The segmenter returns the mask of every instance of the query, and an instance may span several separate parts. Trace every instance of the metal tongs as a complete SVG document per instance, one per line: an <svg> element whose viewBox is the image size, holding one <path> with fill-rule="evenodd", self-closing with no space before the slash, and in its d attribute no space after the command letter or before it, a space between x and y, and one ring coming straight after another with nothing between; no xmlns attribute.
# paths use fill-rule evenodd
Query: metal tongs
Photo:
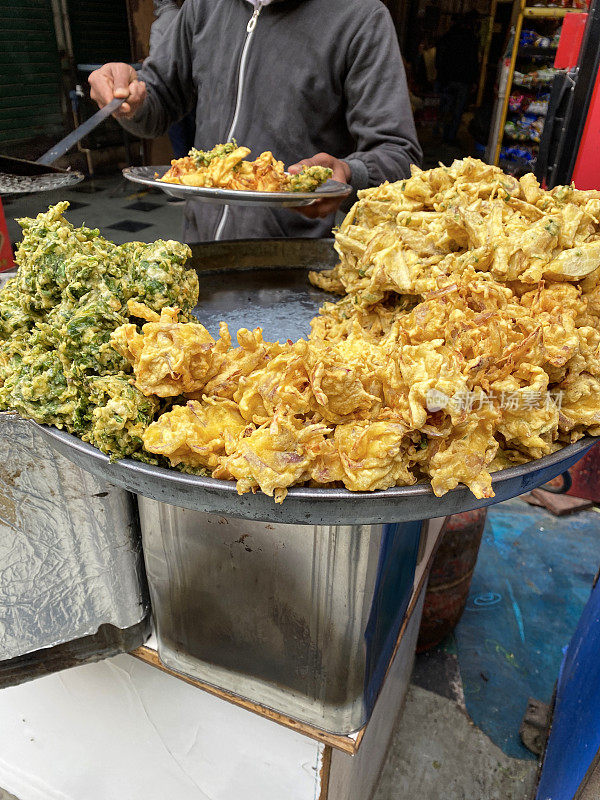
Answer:
<svg viewBox="0 0 600 800"><path fill-rule="evenodd" d="M0 155L0 194L11 194L47 190L60 188L77 183L83 179L83 173L67 170L52 166L52 164L68 151L122 105L125 99L115 98L91 117L64 138L38 159L33 161Z"/></svg>

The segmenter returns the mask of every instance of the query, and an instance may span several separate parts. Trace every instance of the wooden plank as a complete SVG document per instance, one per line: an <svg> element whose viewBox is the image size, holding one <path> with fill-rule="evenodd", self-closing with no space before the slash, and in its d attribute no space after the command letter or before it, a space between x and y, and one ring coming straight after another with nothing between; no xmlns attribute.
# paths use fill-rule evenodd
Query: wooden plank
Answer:
<svg viewBox="0 0 600 800"><path fill-rule="evenodd" d="M38 29L44 25L45 20L41 20L39 16L32 15L31 13L25 10L21 12L11 10L11 12L15 14L18 18L20 23L27 22L33 26L34 24ZM49 32L53 32L53 28L49 25L48 27L44 26L44 30L48 30Z"/></svg>
<svg viewBox="0 0 600 800"><path fill-rule="evenodd" d="M25 21L25 14L15 17L7 17L2 20L2 27L0 31L0 40L9 42L11 37L15 32L22 33L28 36L43 36L52 33L52 26L43 24L43 21L37 21L35 29L32 30Z"/></svg>
<svg viewBox="0 0 600 800"><path fill-rule="evenodd" d="M20 93L10 93L5 96L0 104L0 109L1 107L14 109L25 108L29 105L35 105L38 109L45 105L52 106L54 111L56 107L54 100L56 92L56 85L48 85L46 92L43 88L38 87L36 92L30 93L25 97Z"/></svg>
<svg viewBox="0 0 600 800"><path fill-rule="evenodd" d="M49 5L46 0L0 0L0 10L3 12L15 10L26 9L30 10L34 12L37 11L40 16L47 17L49 13Z"/></svg>
<svg viewBox="0 0 600 800"><path fill-rule="evenodd" d="M48 58L52 59L56 51L49 46L48 40L49 34L43 34L38 38L34 38L28 41L27 45L19 45L20 49L18 53L14 52L16 38L20 40L27 35L25 31L18 31L8 40L2 40L0 37L0 53L3 57L12 55L13 59L7 62L16 64L31 61L33 56L37 56L43 53Z"/></svg>
<svg viewBox="0 0 600 800"><path fill-rule="evenodd" d="M11 29L4 28L0 36L0 48L8 48L12 45L14 50L14 40L15 36L23 37L25 40L23 45L24 49L32 49L38 47L49 50L53 50L47 38L51 35L51 31L43 29L29 31L26 25L21 22L18 25ZM15 56L20 55L15 52Z"/></svg>
<svg viewBox="0 0 600 800"><path fill-rule="evenodd" d="M55 112L53 105L39 107L36 114L28 112L19 114L15 116L16 112L10 109L4 110L0 110L0 123L3 131L13 130L21 128L26 125L32 129L39 130L45 129L49 124L56 123L62 124L62 117L59 113Z"/></svg>
<svg viewBox="0 0 600 800"><path fill-rule="evenodd" d="M159 658L157 651L144 645L132 651L131 655L157 668L166 673L200 689L227 702L257 714L276 723L317 741L350 754L354 754L356 747L356 740L350 737L333 735L297 721L285 715L222 690L175 671L163 665Z"/></svg>
<svg viewBox="0 0 600 800"><path fill-rule="evenodd" d="M592 501L574 497L564 494L558 494L541 489L534 489L529 494L522 496L524 500L531 505L542 507L546 509L556 516L562 516L583 510L591 508L593 505Z"/></svg>
<svg viewBox="0 0 600 800"><path fill-rule="evenodd" d="M36 52L35 50L31 52L17 54L0 52L0 64L5 64L16 69L19 66L31 64L35 66L36 69L45 64L50 65L54 63L51 57L51 51L44 51Z"/></svg>
<svg viewBox="0 0 600 800"><path fill-rule="evenodd" d="M518 0L515 4L515 8L519 7L519 11L515 26L514 38L510 61L510 65L507 80L505 95L502 102L501 122L499 128L498 139L496 143L492 163L498 166L502 144L504 137L504 129L508 111L510 94L514 76L523 21L523 11L525 8L526 0Z"/></svg>
<svg viewBox="0 0 600 800"><path fill-rule="evenodd" d="M132 53L134 60L142 60L149 55L149 41L150 29L155 18L154 13L152 0L127 0L127 6L129 22ZM150 162L148 163L160 163L162 162Z"/></svg>
<svg viewBox="0 0 600 800"><path fill-rule="evenodd" d="M328 800L329 792L329 787L331 768L331 764L333 749L329 746L325 746L322 757L322 765L320 775L320 792L317 800Z"/></svg>
<svg viewBox="0 0 600 800"><path fill-rule="evenodd" d="M59 84L55 73L41 73L35 77L37 78L35 89L45 93L49 92ZM3 93L3 97L7 96L23 95L24 90L23 83L19 82L20 83L7 83L2 85ZM6 90L6 95L4 94Z"/></svg>
<svg viewBox="0 0 600 800"><path fill-rule="evenodd" d="M62 101L61 66L56 37L51 3L46 0L0 0L0 11L2 22L0 29L0 85L0 140L5 144L32 140L42 135L59 138L64 132L64 123Z"/></svg>
<svg viewBox="0 0 600 800"><path fill-rule="evenodd" d="M174 157L173 149L168 135L164 135L154 139L147 139L143 140L145 163L150 165L157 164L168 164Z"/></svg>
<svg viewBox="0 0 600 800"><path fill-rule="evenodd" d="M566 8L552 7L529 7L524 9L524 17L531 18L564 18L567 14L574 13L585 13L587 9Z"/></svg>
<svg viewBox="0 0 600 800"><path fill-rule="evenodd" d="M296 731L308 737L349 755L355 755L359 750L368 726L349 736L330 734L313 726L301 723L285 715L254 702L249 701L173 670L162 664L155 649L147 646L142 646L131 652L132 655L164 672L226 701L269 719L278 724ZM416 568L412 595L386 675L386 681L395 662L407 630L421 600L430 569L439 541L444 518L428 520L424 529L423 539L424 543Z"/></svg>

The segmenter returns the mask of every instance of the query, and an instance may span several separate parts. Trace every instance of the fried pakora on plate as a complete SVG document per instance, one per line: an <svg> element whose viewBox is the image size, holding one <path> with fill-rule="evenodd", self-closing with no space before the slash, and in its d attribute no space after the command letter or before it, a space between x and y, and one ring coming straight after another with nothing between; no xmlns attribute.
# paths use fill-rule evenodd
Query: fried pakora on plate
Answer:
<svg viewBox="0 0 600 800"><path fill-rule="evenodd" d="M193 187L216 188L244 191L265 192L312 192L332 177L332 169L318 166L305 167L297 175L288 175L285 171L283 162L277 160L270 151L265 151L253 161L245 160L251 151L246 147L240 147L234 140L228 143L216 145L211 151L203 151L193 148L186 157L173 160L170 169L158 181Z"/></svg>

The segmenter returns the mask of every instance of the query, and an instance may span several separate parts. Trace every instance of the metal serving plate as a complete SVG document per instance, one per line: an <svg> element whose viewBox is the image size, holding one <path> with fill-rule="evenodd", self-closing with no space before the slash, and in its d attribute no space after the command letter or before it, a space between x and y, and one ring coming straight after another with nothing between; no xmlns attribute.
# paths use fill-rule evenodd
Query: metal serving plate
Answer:
<svg viewBox="0 0 600 800"><path fill-rule="evenodd" d="M356 493L341 489L292 488L280 506L260 492L238 496L234 482L183 474L175 470L157 468L128 459L112 463L99 450L56 428L40 426L40 430L51 440L58 451L88 471L116 485L158 501L199 511L269 522L316 525L348 525L398 522L439 517L496 503L524 493L556 477L578 460L598 440L589 437L539 460L500 471L491 477L496 497L478 501L464 485L437 499L428 483L368 493ZM198 273L200 285L200 301L194 312L213 335L218 334L218 323L225 319L233 333L242 327L251 328L261 325L266 340L298 339L309 332L309 322L324 302L335 298L313 287L307 280L308 270L330 268L337 260L331 239L276 239L227 241L192 246L192 265Z"/></svg>
<svg viewBox="0 0 600 800"><path fill-rule="evenodd" d="M288 207L296 207L310 205L318 199L330 199L348 196L353 189L347 184L329 179L314 192L268 192L232 190L206 187L196 187L165 183L157 179L165 174L170 166L153 166L129 167L123 170L124 177L130 181L161 190L174 197L187 200L196 200L216 204L225 204L253 206Z"/></svg>

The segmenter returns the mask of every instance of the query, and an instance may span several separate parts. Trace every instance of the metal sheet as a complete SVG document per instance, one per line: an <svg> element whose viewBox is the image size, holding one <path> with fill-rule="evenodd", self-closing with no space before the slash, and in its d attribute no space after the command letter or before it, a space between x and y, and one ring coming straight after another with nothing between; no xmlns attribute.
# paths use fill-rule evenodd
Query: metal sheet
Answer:
<svg viewBox="0 0 600 800"><path fill-rule="evenodd" d="M421 533L422 522L385 525L312 526L262 523L197 513L139 497L144 552L160 659L170 668L331 733L349 734L366 723L380 691L412 593Z"/></svg>
<svg viewBox="0 0 600 800"><path fill-rule="evenodd" d="M128 167L123 170L124 177L130 181L160 190L176 198L212 203L250 206L285 207L296 207L310 205L318 199L345 198L350 194L353 189L347 184L329 179L313 192L271 192L244 190L236 190L207 187L188 186L166 183L159 180L171 166L154 166Z"/></svg>
<svg viewBox="0 0 600 800"><path fill-rule="evenodd" d="M141 546L134 498L126 492L94 477L57 453L35 427L13 415L0 413L0 661L12 660L0 668L0 673L9 670L14 681L30 677L35 670L35 658L14 661L43 649L43 660L52 660L50 648L77 640L82 641L82 647L70 646L66 659L81 661L100 650L113 653L121 650L120 641L130 648L145 639L144 621L148 614L141 558ZM136 641L122 633L137 627ZM68 665L59 659L55 669Z"/></svg>
<svg viewBox="0 0 600 800"><path fill-rule="evenodd" d="M54 428L42 427L41 431L61 453L99 477L131 491L159 501L199 511L270 522L327 525L366 524L434 518L491 505L531 490L558 475L578 460L597 440L589 437L541 459L500 471L492 476L495 498L477 500L466 487L460 486L440 498L436 498L428 482L409 487L398 487L372 493L356 493L341 489L292 488L281 506L260 492L238 496L233 482L187 475L175 471L153 467L128 459L113 463L98 450L76 438ZM237 328L262 326L267 339L297 338L309 334L310 320L331 296L317 290L308 283L307 270L331 267L337 261L332 240L281 239L219 242L193 246L192 263L200 278L200 301L194 312L215 334L219 320L224 319L234 332Z"/></svg>

